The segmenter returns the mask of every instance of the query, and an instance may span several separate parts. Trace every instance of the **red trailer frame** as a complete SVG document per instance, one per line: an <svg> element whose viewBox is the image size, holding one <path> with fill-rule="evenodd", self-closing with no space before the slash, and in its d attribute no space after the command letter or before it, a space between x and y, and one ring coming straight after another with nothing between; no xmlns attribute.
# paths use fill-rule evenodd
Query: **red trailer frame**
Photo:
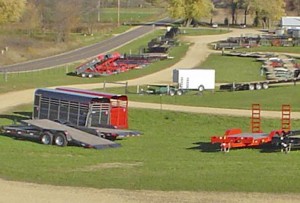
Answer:
<svg viewBox="0 0 300 203"><path fill-rule="evenodd" d="M110 124L119 129L128 129L128 97L125 95L121 95L106 93L93 91L77 89L73 88L64 87L55 88L58 90L78 93L102 97L107 98L110 100L111 109L110 114Z"/></svg>
<svg viewBox="0 0 300 203"><path fill-rule="evenodd" d="M214 144L219 143L221 151L228 152L231 148L235 148L252 147L259 146L266 143L270 143L275 135L281 135L286 132L290 131L291 123L291 110L290 105L282 105L282 114L281 121L282 125L280 130L274 130L269 133L263 133L261 130L261 110L259 104L252 104L251 124L252 132L250 133L242 133L242 129L236 128L227 130L223 136L211 136L211 143Z"/></svg>

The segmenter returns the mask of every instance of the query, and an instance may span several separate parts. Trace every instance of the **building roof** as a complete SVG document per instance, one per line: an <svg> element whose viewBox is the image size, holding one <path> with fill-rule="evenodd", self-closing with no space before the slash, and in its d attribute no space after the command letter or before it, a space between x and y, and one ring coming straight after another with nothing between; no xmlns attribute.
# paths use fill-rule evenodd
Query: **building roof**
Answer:
<svg viewBox="0 0 300 203"><path fill-rule="evenodd" d="M296 27L300 27L300 17L295 17L289 16L287 17L282 17L281 20L281 26L289 26Z"/></svg>

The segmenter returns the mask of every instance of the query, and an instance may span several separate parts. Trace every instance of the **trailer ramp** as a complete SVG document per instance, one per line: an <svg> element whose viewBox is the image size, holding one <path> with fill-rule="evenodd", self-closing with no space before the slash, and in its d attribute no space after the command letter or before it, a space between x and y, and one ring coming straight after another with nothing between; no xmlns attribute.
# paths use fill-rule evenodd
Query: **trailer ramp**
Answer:
<svg viewBox="0 0 300 203"><path fill-rule="evenodd" d="M73 142L80 145L85 147L89 147L97 149L110 148L118 147L121 145L119 144L111 141L91 134L71 127L62 124L46 119L36 119L32 120L23 120L22 122L35 127L46 130L53 131L61 131L68 132L68 133L72 139L71 143L72 142Z"/></svg>

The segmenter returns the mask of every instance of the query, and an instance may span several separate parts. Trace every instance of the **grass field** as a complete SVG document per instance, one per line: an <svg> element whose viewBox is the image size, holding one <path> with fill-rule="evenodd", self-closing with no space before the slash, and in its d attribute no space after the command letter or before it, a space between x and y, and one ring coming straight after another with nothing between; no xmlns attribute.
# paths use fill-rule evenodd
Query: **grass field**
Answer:
<svg viewBox="0 0 300 203"><path fill-rule="evenodd" d="M139 189L156 190L217 191L275 192L286 192L297 193L300 189L300 160L299 152L293 152L287 155L278 152L270 153L266 150L260 149L249 149L233 150L227 154L216 151L216 147L212 147L209 143L211 135L222 135L227 128L240 127L245 131L249 130L249 119L245 118L215 116L148 110L130 109L129 116L130 127L144 132L142 136L123 139L116 141L123 146L117 149L97 150L74 147L61 148L53 146L47 146L27 141L17 141L7 137L0 136L0 158L2 163L0 167L0 177L7 179L61 185L101 188ZM268 132L280 125L278 120L271 120L265 119L263 123L263 129ZM29 112L31 108L27 106L17 110L23 112ZM4 119L5 115L1 119L1 124L10 122ZM299 121L293 121L293 125L300 125Z"/></svg>
<svg viewBox="0 0 300 203"><path fill-rule="evenodd" d="M153 110L129 109L129 127L143 132L142 136L123 139L116 141L123 146L117 149L96 150L70 146L63 148L42 145L34 142L13 139L8 137L0 136L0 177L5 179L49 184L101 188L112 188L136 190L191 191L228 191L287 193L298 193L300 189L300 161L299 150L288 154L270 151L268 147L264 148L232 150L230 153L224 154L218 151L216 146L210 145L210 137L214 135L222 135L227 129L239 127L248 133L250 118L215 116ZM158 102L187 105L212 106L231 108L250 108L251 103L261 103L263 110L280 110L280 105L284 103L291 103L293 111L300 111L298 97L298 86L283 86L260 91L222 92L206 92L201 97L193 91L181 97L129 95L129 100L135 100L149 102ZM16 75L7 78L7 82L0 82L1 92L30 88L66 84L100 82L107 80L113 81L129 79L168 67L175 61L167 60L144 69L104 78L84 79L65 75L72 67L38 72L33 75L29 73ZM237 77L239 81L261 80L259 73L260 64L248 59L215 55L211 55L203 66L217 69L217 82L230 82ZM0 125L8 125L14 120L22 119L26 115L30 115L32 105L25 105L15 109L16 114L9 113L0 115ZM280 120L264 119L262 123L262 130L268 132L281 126ZM172 56L180 57L187 51L188 45L183 45L172 50ZM300 120L292 120L292 126L300 126ZM124 91L118 88L108 90L115 92ZM132 45L131 49L139 49L139 45ZM134 92L136 87L131 87L130 91Z"/></svg>
<svg viewBox="0 0 300 203"><path fill-rule="evenodd" d="M201 28L187 28L181 27L183 28L180 28L182 35L192 36L205 35L213 35L224 34L229 32L231 31L227 29L223 29L217 28L219 29Z"/></svg>
<svg viewBox="0 0 300 203"><path fill-rule="evenodd" d="M292 111L299 112L300 108L299 100L297 96L290 96L299 94L299 84L296 86L291 85L287 86L277 86L271 87L267 90L255 91L238 91L234 92L220 91L215 91L214 93L210 91L206 91L203 95L199 95L196 91L187 92L187 93L181 96L175 96L173 97L165 95L161 97L158 95L146 95L128 94L129 100L133 101L137 101L153 103L161 103L179 105L193 106L210 107L224 108L241 109L250 109L252 103L257 103L261 104L263 110L268 110L281 111L281 104L290 104L292 108ZM115 91L120 93L124 93L124 89L119 89L111 90L108 91ZM128 91L132 92L136 92L136 88L134 87Z"/></svg>

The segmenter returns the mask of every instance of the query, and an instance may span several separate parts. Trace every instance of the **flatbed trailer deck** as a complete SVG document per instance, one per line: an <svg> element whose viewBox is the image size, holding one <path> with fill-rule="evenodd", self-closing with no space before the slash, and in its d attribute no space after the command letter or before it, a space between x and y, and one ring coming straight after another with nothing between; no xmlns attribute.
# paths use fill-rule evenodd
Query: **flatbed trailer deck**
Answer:
<svg viewBox="0 0 300 203"><path fill-rule="evenodd" d="M12 136L23 137L37 138L44 144L54 144L60 146L64 146L68 144L68 143L77 145L88 148L102 149L104 148L119 147L120 144L111 141L77 129L46 119L34 119L32 120L23 120L22 123L24 125L17 125L7 126L3 127L5 134Z"/></svg>
<svg viewBox="0 0 300 203"><path fill-rule="evenodd" d="M227 130L223 136L215 136L211 137L211 143L214 144L219 143L220 145L221 151L223 151L227 152L232 148L237 148L250 147L259 146L266 143L270 143L271 142L273 137L276 135L282 134L282 130L276 130L269 133L242 133L241 129L229 129L231 130Z"/></svg>
<svg viewBox="0 0 300 203"><path fill-rule="evenodd" d="M231 83L220 85L220 90L234 91L249 90L255 90L268 89L270 85L273 85L287 83L291 83L295 86L297 82L300 81L300 78L294 78L292 79L285 79L271 80L259 81L247 82Z"/></svg>

